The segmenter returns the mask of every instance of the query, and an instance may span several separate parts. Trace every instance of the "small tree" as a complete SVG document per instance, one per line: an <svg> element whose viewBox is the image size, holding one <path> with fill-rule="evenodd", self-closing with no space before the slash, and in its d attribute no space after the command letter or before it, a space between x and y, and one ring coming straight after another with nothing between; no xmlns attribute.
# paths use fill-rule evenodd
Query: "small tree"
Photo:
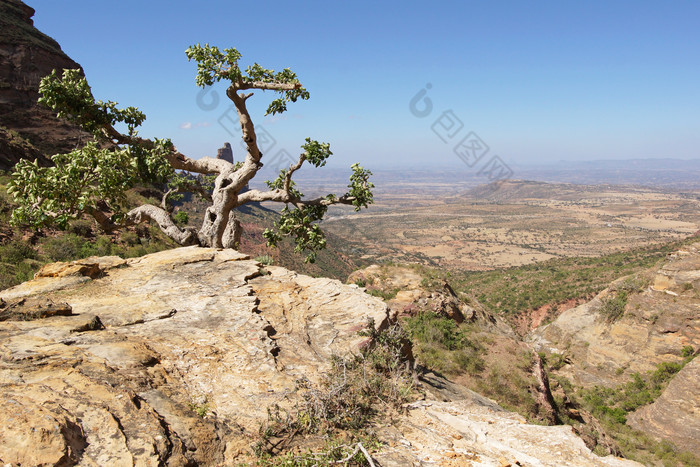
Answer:
<svg viewBox="0 0 700 467"><path fill-rule="evenodd" d="M318 224L331 204L353 205L357 211L373 202L369 172L357 164L353 164L348 192L341 196L332 195L306 200L291 178L306 161L317 168L323 166L332 154L329 144L307 138L297 162L282 170L277 178L266 182L268 191L244 190L263 165L254 125L246 106L253 89L276 92L277 96L269 105L266 114L279 114L287 110L287 103L309 98L309 94L290 69L276 73L255 63L243 72L238 64L241 54L234 48L221 50L216 47L198 45L186 49L187 58L197 62L196 84L202 88L223 80L231 83L226 92L237 110L246 151L245 159L234 163L210 157L194 160L180 153L168 139L146 139L138 136L137 129L146 118L135 106L120 110L114 102L96 101L87 83L78 70L64 70L61 76L55 71L41 81L39 101L94 135L94 140L70 153L53 156L54 167L39 167L37 163L24 160L17 164L8 188L18 206L13 213L11 222L36 227L51 225L66 227L69 221L85 214L92 215L106 232L151 220L157 223L164 233L181 245L237 248L240 240L241 228L235 209L247 203L271 201L286 204L274 229L263 232L270 246L275 246L285 235L295 238L295 252L308 251L307 260L314 260L316 252L325 247L325 237ZM195 193L210 202L201 227L182 226L182 219L173 219L171 202L186 192ZM140 184L157 184L164 188L160 205L145 204L128 211L126 190Z"/></svg>

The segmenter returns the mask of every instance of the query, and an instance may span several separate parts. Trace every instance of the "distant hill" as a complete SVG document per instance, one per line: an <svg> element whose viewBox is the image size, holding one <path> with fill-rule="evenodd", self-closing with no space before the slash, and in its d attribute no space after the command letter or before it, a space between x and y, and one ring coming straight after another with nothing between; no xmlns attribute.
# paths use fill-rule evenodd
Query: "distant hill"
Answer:
<svg viewBox="0 0 700 467"><path fill-rule="evenodd" d="M77 127L55 117L51 111L37 105L39 81L55 69L82 69L79 65L64 53L57 42L34 27L32 17L36 11L19 0L1 0L0 5L0 170L9 170L21 158L36 159L44 165L50 164L50 156L56 153L68 152L74 148L85 134Z"/></svg>
<svg viewBox="0 0 700 467"><path fill-rule="evenodd" d="M579 200L588 194L596 197L607 190L621 191L633 193L645 193L653 190L644 187L628 186L622 186L611 184L603 184L589 185L566 183L552 183L529 180L502 180L487 184L468 190L457 197L460 202L465 199L473 199L490 202L513 201L532 199L559 200Z"/></svg>
<svg viewBox="0 0 700 467"><path fill-rule="evenodd" d="M619 185L639 185L678 189L695 189L700 188L700 159L685 160L669 158L665 159L657 158L647 159L612 160L572 161L562 161L539 165L532 165L512 166L516 177L549 182L564 182L580 184L598 184L607 183Z"/></svg>

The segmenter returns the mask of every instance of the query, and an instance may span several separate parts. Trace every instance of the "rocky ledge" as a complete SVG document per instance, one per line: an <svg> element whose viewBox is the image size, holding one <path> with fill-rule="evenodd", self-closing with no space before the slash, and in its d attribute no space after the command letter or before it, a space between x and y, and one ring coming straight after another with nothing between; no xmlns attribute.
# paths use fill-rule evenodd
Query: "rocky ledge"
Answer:
<svg viewBox="0 0 700 467"><path fill-rule="evenodd" d="M266 267L235 251L188 247L128 260L113 257L91 258L71 263L58 263L44 267L33 280L0 293L0 424L0 463L14 465L228 465L254 462L251 448L272 404L290 407L296 401L295 383L301 376L317 381L328 367L331 355L355 352L364 342L357 332L371 319L379 328L388 320L387 305L352 286L328 279L307 277L278 267ZM567 427L542 427L527 425L522 418L505 411L492 402L444 380L426 378L430 394L443 402L425 400L407 407L402 420L376 430L385 447L373 456L383 465L420 465L428 461L446 465L499 465L504 460L532 465L561 465L562 459L571 465L630 465L625 460L595 457Z"/></svg>

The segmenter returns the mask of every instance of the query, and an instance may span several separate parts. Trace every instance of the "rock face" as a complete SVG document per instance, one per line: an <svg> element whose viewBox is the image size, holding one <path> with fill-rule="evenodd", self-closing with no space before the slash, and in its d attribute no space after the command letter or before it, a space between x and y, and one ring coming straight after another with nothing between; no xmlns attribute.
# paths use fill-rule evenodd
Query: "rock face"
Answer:
<svg viewBox="0 0 700 467"><path fill-rule="evenodd" d="M0 131L0 170L8 170L21 158L38 158L41 163L48 164L49 160L43 156L72 150L85 136L78 128L58 119L47 109L37 106L38 86L41 79L55 69L61 70L65 68L82 68L62 51L58 43L35 28L32 19L35 10L18 0L5 0L0 3L0 125L7 130L13 130L29 143L30 147L21 150L23 145L11 144L12 139Z"/></svg>
<svg viewBox="0 0 700 467"><path fill-rule="evenodd" d="M218 149L217 152L217 159L219 159L227 161L231 163L233 163L233 152L230 143L226 142L223 147Z"/></svg>
<svg viewBox="0 0 700 467"><path fill-rule="evenodd" d="M700 243L695 243L669 256L661 267L633 279L628 278L618 281L592 301L564 312L552 323L535 330L528 338L539 350L564 355L567 363L559 372L581 386L601 385L611 387L630 380L631 372L644 373L655 369L661 362L679 362L683 360L682 351L690 346L697 352L700 347L700 295ZM660 397L653 404L641 408L628 418L632 426L659 439L664 439L692 452L700 451L700 362L694 360L673 378ZM629 293L623 316L610 324L599 314L603 303L615 288L622 289L640 280L644 287Z"/></svg>
<svg viewBox="0 0 700 467"><path fill-rule="evenodd" d="M662 394L653 404L641 408L633 413L628 419L630 425L659 439L671 440L679 448L696 453L700 452L700 397L700 360L696 358L685 366L672 380Z"/></svg>
<svg viewBox="0 0 700 467"><path fill-rule="evenodd" d="M369 319L381 327L389 316L386 305L357 288L334 280L308 277L277 267L263 267L237 251L187 247L127 260L111 256L47 265L30 281L0 293L0 442L0 463L14 465L230 465L253 463L251 447L271 405L294 406L296 379L318 380L333 354L343 355L366 343L357 333ZM444 402L421 401L408 407L407 414L394 424L376 429L385 448L373 456L384 465L418 465L430 461L451 465L499 465L503 459L534 465L583 465L635 465L612 458L596 458L568 428L532 426L488 400L442 378L426 376L428 395Z"/></svg>
<svg viewBox="0 0 700 467"><path fill-rule="evenodd" d="M431 465L450 466L570 466L640 466L638 463L609 456L602 458L592 454L581 439L574 434L570 426L550 426L528 425L521 416L505 411L489 400L473 393L458 401L448 402L422 401L410 405L407 416L398 423L383 430L380 434L387 441L388 447L375 457L383 467L395 467Z"/></svg>
<svg viewBox="0 0 700 467"><path fill-rule="evenodd" d="M700 316L697 311L700 304L700 243L695 243L669 257L661 267L635 278L621 279L591 301L563 313L553 322L534 331L528 338L538 349L565 355L572 363L559 370L580 386L613 385L629 380L630 373L651 371L661 362L680 362L683 358L681 354L684 347L691 346L697 350L700 346ZM630 291L623 315L617 320L609 324L599 313L603 302L614 293L613 289L626 289L633 283L642 284L643 288Z"/></svg>

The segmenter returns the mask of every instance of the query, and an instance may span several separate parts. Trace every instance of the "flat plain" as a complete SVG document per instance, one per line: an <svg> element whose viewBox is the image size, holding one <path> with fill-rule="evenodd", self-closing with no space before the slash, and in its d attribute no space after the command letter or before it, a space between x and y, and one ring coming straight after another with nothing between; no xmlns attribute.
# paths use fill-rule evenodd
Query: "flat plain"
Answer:
<svg viewBox="0 0 700 467"><path fill-rule="evenodd" d="M675 190L665 187L648 187L636 185L589 185L510 180L481 185L472 180L457 184L438 176L420 181L407 175L398 180L385 174L380 188L375 195L375 205L358 213L348 209L338 208L331 210L323 225L324 229L344 239L344 253L372 262L417 263L451 269L479 271L534 263L557 257L590 257L687 238L700 229L700 190ZM334 188L329 178L322 180L305 179L305 184Z"/></svg>

